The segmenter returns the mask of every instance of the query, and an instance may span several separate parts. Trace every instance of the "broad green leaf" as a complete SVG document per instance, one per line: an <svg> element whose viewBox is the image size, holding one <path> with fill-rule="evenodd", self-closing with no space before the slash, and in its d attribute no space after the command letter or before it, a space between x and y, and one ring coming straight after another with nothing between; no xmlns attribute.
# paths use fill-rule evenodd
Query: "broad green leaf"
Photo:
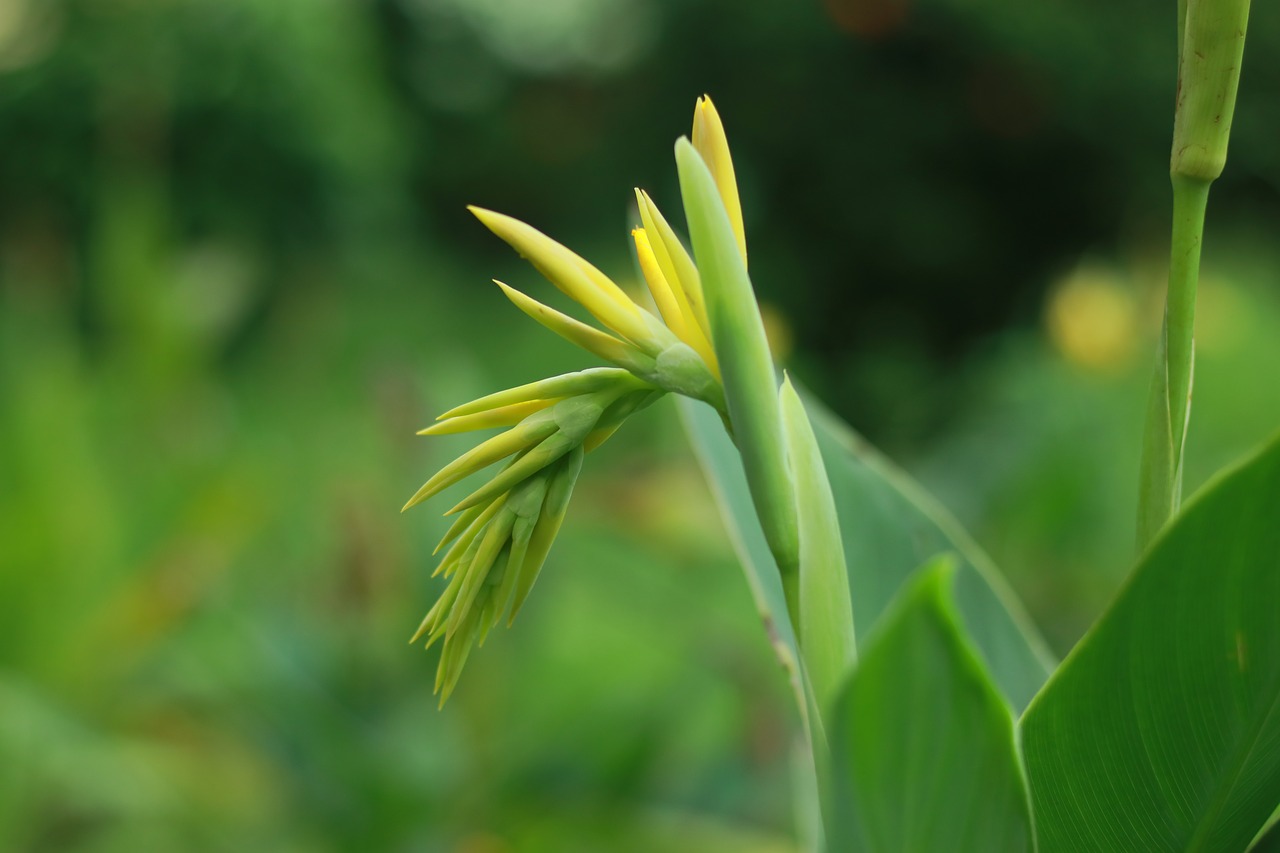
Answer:
<svg viewBox="0 0 1280 853"><path fill-rule="evenodd" d="M941 552L955 552L959 557L955 596L962 619L1000 690L1016 710L1023 710L1055 666L1053 658L997 569L957 522L912 480L812 398L805 400L823 454L839 517L859 645L908 577L926 560Z"/></svg>
<svg viewBox="0 0 1280 853"><path fill-rule="evenodd" d="M1027 792L1015 740L1013 715L965 635L950 590L956 564L947 556L928 563L906 584L863 647L858 666L846 686L827 727L831 745L834 800L829 810L828 833L833 849L847 853L1008 853L1033 850Z"/></svg>
<svg viewBox="0 0 1280 853"><path fill-rule="evenodd" d="M1023 715L1023 742L1042 853L1089 850L1124 851L1218 851L1234 853L1245 850L1280 802L1280 439L1276 439L1258 455L1220 477L1189 502L1152 545L1109 610L1080 643Z"/></svg>

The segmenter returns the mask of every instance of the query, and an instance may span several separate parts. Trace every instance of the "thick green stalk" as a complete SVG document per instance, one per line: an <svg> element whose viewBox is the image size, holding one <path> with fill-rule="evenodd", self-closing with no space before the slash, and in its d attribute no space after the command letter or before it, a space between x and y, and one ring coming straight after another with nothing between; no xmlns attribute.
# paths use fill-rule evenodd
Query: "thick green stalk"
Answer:
<svg viewBox="0 0 1280 853"><path fill-rule="evenodd" d="M1178 58L1182 56L1186 25L1186 17L1188 0L1178 0L1177 7L1177 40Z"/></svg>
<svg viewBox="0 0 1280 853"><path fill-rule="evenodd" d="M1170 265L1164 332L1169 365L1169 393L1173 446L1181 451L1185 436L1186 419L1189 413L1194 367L1194 320L1204 222L1210 183L1175 175L1173 179L1173 220Z"/></svg>
<svg viewBox="0 0 1280 853"><path fill-rule="evenodd" d="M713 177L703 159L686 138L679 139L675 150L684 207L709 317L715 353L720 364L725 398L734 439L740 450L751 495L769 545L779 567L793 621L798 625L799 536L794 484L787 458L776 374L756 300L736 238Z"/></svg>
<svg viewBox="0 0 1280 853"><path fill-rule="evenodd" d="M1148 406L1139 489L1138 546L1144 549L1180 506L1184 449L1189 418L1194 368L1194 317L1204 220L1210 186L1223 170L1236 98L1250 0L1178 0L1179 67L1171 166L1174 201L1169 283L1163 328Z"/></svg>
<svg viewBox="0 0 1280 853"><path fill-rule="evenodd" d="M1182 465L1186 428L1189 420L1194 366L1194 318L1204 218L1210 183L1174 176L1174 213L1167 301L1156 366L1149 397L1139 494L1138 545L1143 549L1179 508L1181 496Z"/></svg>

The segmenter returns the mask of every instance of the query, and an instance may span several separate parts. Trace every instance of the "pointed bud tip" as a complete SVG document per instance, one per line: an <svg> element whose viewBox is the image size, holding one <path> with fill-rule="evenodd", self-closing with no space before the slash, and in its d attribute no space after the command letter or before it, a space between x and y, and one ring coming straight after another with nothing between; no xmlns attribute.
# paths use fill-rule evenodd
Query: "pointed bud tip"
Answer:
<svg viewBox="0 0 1280 853"><path fill-rule="evenodd" d="M501 213L473 205L469 205L467 209L486 227L491 231L501 237L502 236L499 232L505 222L512 220L512 218Z"/></svg>
<svg viewBox="0 0 1280 853"><path fill-rule="evenodd" d="M442 415L437 418L437 422L422 429L415 433L419 436L434 436L443 434L447 434L452 430L456 429L456 424L453 423L454 418L447 415Z"/></svg>

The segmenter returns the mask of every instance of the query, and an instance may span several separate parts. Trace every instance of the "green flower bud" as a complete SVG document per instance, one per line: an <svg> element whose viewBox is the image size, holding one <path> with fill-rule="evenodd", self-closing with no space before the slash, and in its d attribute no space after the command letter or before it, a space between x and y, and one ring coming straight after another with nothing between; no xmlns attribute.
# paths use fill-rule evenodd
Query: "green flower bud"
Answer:
<svg viewBox="0 0 1280 853"><path fill-rule="evenodd" d="M613 387L628 381L630 375L627 370L616 368L592 368L560 375L491 394L450 410L439 416L438 421L460 417L531 401L582 395Z"/></svg>

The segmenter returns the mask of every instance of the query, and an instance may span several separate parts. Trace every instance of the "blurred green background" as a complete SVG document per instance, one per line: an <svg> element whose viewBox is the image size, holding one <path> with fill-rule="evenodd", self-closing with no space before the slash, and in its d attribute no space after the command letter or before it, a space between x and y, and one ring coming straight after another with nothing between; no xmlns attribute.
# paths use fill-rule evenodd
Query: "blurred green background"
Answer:
<svg viewBox="0 0 1280 853"><path fill-rule="evenodd" d="M787 0L0 0L0 850L543 851L786 851L796 849L789 771L794 720L783 683L668 402L647 411L591 459L549 567L516 628L491 639L442 713L430 694L436 656L404 645L437 592L430 549L444 528L433 507L399 516L402 501L470 439L415 439L436 412L479 394L588 363L510 307L487 280L498 276L547 299L551 289L464 212L470 201L527 219L630 284L628 192L641 184L679 219L671 148L704 90L714 95L734 145L757 286L791 370L944 499L1002 566L1059 653L1068 650L1119 585L1130 557L1141 417L1159 317L1168 214L1167 163L1174 78L1174 4L1123 0ZM1255 8L1230 161L1211 202L1188 479L1193 488L1280 424L1280 145L1280 9Z"/></svg>

